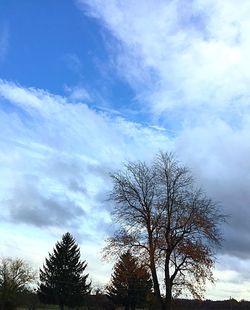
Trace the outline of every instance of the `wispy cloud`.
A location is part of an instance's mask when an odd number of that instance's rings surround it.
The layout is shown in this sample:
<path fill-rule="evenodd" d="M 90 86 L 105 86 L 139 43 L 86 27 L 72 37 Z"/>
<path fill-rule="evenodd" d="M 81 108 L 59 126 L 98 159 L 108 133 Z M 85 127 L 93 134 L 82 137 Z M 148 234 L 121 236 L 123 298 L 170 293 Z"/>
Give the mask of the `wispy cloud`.
<path fill-rule="evenodd" d="M 79 0 L 84 13 L 96 18 L 114 37 L 117 41 L 115 52 L 112 56 L 120 73 L 135 89 L 142 104 L 147 104 L 153 113 L 152 122 L 158 117 L 167 129 L 174 130 L 173 135 L 177 152 L 184 162 L 188 164 L 195 172 L 197 177 L 215 200 L 222 202 L 226 211 L 232 218 L 227 230 L 228 237 L 225 251 L 234 255 L 248 257 L 248 223 L 243 214 L 248 214 L 250 199 L 248 192 L 250 162 L 248 156 L 250 149 L 249 137 L 250 127 L 250 90 L 248 86 L 250 81 L 250 66 L 248 58 L 250 52 L 249 23 L 250 5 L 249 1 L 242 1 L 236 5 L 234 1 L 203 1 L 195 0 L 188 3 L 182 0 L 170 1 L 129 1 L 123 2 L 116 0 L 105 2 L 97 0 L 90 1 Z M 239 233 L 245 236 L 240 239 Z M 236 212 L 239 208 L 242 212 Z"/>
<path fill-rule="evenodd" d="M 149 159 L 160 149 L 167 150 L 174 149 L 182 161 L 191 168 L 198 182 L 214 200 L 218 201 L 225 212 L 230 215 L 229 224 L 223 227 L 225 240 L 219 255 L 224 264 L 216 270 L 225 294 L 232 289 L 235 297 L 244 297 L 245 292 L 241 285 L 237 286 L 238 294 L 232 287 L 237 277 L 243 281 L 250 281 L 244 276 L 250 263 L 249 248 L 250 163 L 249 156 L 250 109 L 249 102 L 250 63 L 248 59 L 250 52 L 250 23 L 249 19 L 250 7 L 249 1 L 225 1 L 174 1 L 152 0 L 124 1 L 78 0 L 85 13 L 94 17 L 111 33 L 114 39 L 110 53 L 110 63 L 135 91 L 137 99 L 132 102 L 137 110 L 143 108 L 137 106 L 138 102 L 149 112 L 151 121 L 148 126 L 126 120 L 120 111 L 113 111 L 104 107 L 94 109 L 84 104 L 90 100 L 97 108 L 100 104 L 84 86 L 80 85 L 66 89 L 67 97 L 58 96 L 40 89 L 28 88 L 6 81 L 0 81 L 0 147 L 1 197 L 2 205 L 9 206 L 2 213 L 3 225 L 14 225 L 17 231 L 27 226 L 44 231 L 52 231 L 58 236 L 68 228 L 88 243 L 84 251 L 93 253 L 90 261 L 94 261 L 101 244 L 111 228 L 109 213 L 110 205 L 105 200 L 106 193 L 110 188 L 109 172 L 119 167 L 124 160 Z M 81 77 L 82 64 L 76 54 L 70 54 L 64 59 L 71 70 Z M 222 272 L 227 272 L 229 285 L 225 288 Z M 0 38 L 0 58 L 6 51 L 2 47 Z M 236 258 L 239 268 L 232 274 Z M 51 217 L 46 221 L 47 213 Z"/>
<path fill-rule="evenodd" d="M 91 101 L 91 97 L 89 93 L 83 86 L 79 85 L 71 87 L 66 85 L 64 88 L 68 95 L 70 100 L 74 101 L 78 101 L 87 102 Z"/>
<path fill-rule="evenodd" d="M 69 54 L 67 54 L 62 57 L 62 59 L 66 64 L 69 70 L 70 70 L 74 73 L 78 75 L 80 75 L 82 74 L 82 70 L 83 68 L 82 63 L 80 59 L 77 54 L 73 53 Z"/>
<path fill-rule="evenodd" d="M 27 223 L 39 226 L 54 226 L 74 224 L 75 218 L 90 214 L 103 212 L 103 217 L 105 221 L 105 208 L 101 211 L 97 209 L 100 202 L 101 193 L 105 192 L 109 183 L 108 173 L 120 164 L 123 160 L 139 158 L 139 154 L 144 154 L 145 159 L 153 156 L 154 151 L 171 143 L 167 137 L 159 132 L 125 120 L 121 117 L 112 117 L 106 112 L 97 112 L 80 103 L 70 103 L 69 99 L 54 95 L 41 90 L 31 88 L 27 89 L 12 83 L 1 81 L 0 86 L 0 104 L 6 106 L 11 105 L 13 112 L 9 113 L 2 108 L 0 113 L 1 143 L 1 171 L 5 181 L 1 184 L 7 197 L 1 197 L 8 205 L 9 214 L 5 214 L 5 220 L 9 216 L 11 221 Z M 46 224 L 46 216 L 49 212 L 50 216 Z M 147 144 L 143 141 L 147 138 Z"/>
<path fill-rule="evenodd" d="M 9 29 L 6 24 L 1 28 L 0 29 L 0 62 L 4 61 L 5 57 L 6 57 L 9 45 Z"/>
<path fill-rule="evenodd" d="M 27 227 L 35 233 L 38 229 L 44 233 L 49 230 L 57 238 L 66 230 L 71 230 L 84 245 L 84 251 L 92 264 L 91 271 L 106 282 L 108 276 L 107 269 L 98 262 L 98 254 L 108 233 L 112 231 L 109 212 L 112 206 L 105 199 L 111 185 L 108 173 L 119 167 L 124 160 L 151 159 L 159 149 L 176 151 L 181 160 L 192 169 L 197 180 L 213 199 L 220 202 L 225 211 L 232 216 L 229 224 L 224 229 L 225 244 L 220 253 L 225 261 L 230 257 L 236 257 L 240 260 L 249 261 L 249 227 L 248 218 L 250 199 L 249 193 L 250 167 L 249 155 L 250 149 L 249 135 L 250 127 L 250 117 L 245 115 L 241 125 L 235 128 L 219 118 L 211 119 L 192 126 L 186 126 L 176 135 L 171 135 L 156 126 L 147 127 L 124 119 L 122 115 L 94 110 L 84 104 L 71 102 L 69 98 L 58 96 L 39 89 L 27 88 L 5 81 L 0 81 L 0 159 L 1 185 L 2 224 L 11 228 L 13 224 L 17 234 Z M 244 267 L 236 271 L 243 280 Z M 225 269 L 230 271 L 231 265 L 225 264 Z"/>
<path fill-rule="evenodd" d="M 24 88 L 18 85 L 4 81 L 0 81 L 0 167 L 1 179 L 0 183 L 1 219 L 6 231 L 15 226 L 15 234 L 24 235 L 25 226 L 29 228 L 29 234 L 36 234 L 38 228 L 43 236 L 48 231 L 58 238 L 66 231 L 70 230 L 84 246 L 86 258 L 90 263 L 90 272 L 98 278 L 107 281 L 107 267 L 99 262 L 99 253 L 105 239 L 112 229 L 109 213 L 111 206 L 106 200 L 110 185 L 109 173 L 120 166 L 121 162 L 128 159 L 133 160 L 139 158 L 150 159 L 159 148 L 165 148 L 171 145 L 170 139 L 160 132 L 125 120 L 120 116 L 114 117 L 106 112 L 91 110 L 87 105 L 78 103 L 71 103 L 70 99 L 59 96 L 34 88 Z M 30 242 L 25 237 L 23 252 L 28 251 Z M 8 255 L 18 253 L 8 247 Z M 28 257 L 40 262 L 34 253 Z M 48 248 L 41 256 L 47 255 Z M 1 252 L 5 248 L 0 244 Z"/>
<path fill-rule="evenodd" d="M 250 5 L 248 1 L 242 1 L 236 5 L 234 1 L 203 1 L 195 0 L 188 3 L 182 0 L 170 1 L 129 1 L 123 2 L 115 0 L 105 2 L 97 0 L 90 1 L 79 0 L 83 5 L 84 12 L 100 20 L 103 24 L 118 41 L 113 56 L 117 69 L 136 91 L 141 99 L 142 104 L 147 102 L 152 112 L 158 116 L 170 110 L 174 112 L 176 117 L 180 120 L 190 120 L 190 114 L 198 119 L 199 113 L 213 115 L 235 113 L 238 107 L 249 110 L 249 94 L 250 68 L 248 57 L 250 50 L 250 42 L 248 34 L 250 30 L 250 22 L 248 17 L 250 12 Z"/>
<path fill-rule="evenodd" d="M 221 294 L 229 292 L 244 299 L 245 289 L 239 282 L 235 287 L 235 276 L 249 284 L 249 279 L 245 279 L 245 266 L 250 264 L 249 245 L 249 213 L 250 197 L 249 193 L 250 175 L 250 162 L 249 158 L 250 148 L 249 136 L 250 130 L 250 64 L 248 59 L 250 52 L 250 19 L 250 2 L 245 0 L 236 3 L 232 0 L 226 1 L 207 0 L 203 1 L 197 0 L 192 1 L 178 0 L 171 1 L 157 0 L 137 1 L 129 0 L 124 2 L 117 0 L 104 1 L 98 0 L 76 0 L 84 14 L 92 17 L 113 36 L 113 53 L 110 53 L 110 60 L 121 77 L 126 80 L 135 91 L 136 95 L 135 105 L 139 104 L 149 111 L 153 126 L 166 127 L 165 136 L 170 132 L 176 152 L 183 162 L 191 168 L 198 182 L 214 200 L 219 202 L 224 211 L 230 216 L 228 224 L 223 228 L 225 240 L 220 256 L 223 263 L 216 272 L 221 281 Z M 236 272 L 232 273 L 234 266 L 229 261 L 236 259 L 240 267 Z M 227 285 L 223 283 L 222 270 L 229 274 Z"/>

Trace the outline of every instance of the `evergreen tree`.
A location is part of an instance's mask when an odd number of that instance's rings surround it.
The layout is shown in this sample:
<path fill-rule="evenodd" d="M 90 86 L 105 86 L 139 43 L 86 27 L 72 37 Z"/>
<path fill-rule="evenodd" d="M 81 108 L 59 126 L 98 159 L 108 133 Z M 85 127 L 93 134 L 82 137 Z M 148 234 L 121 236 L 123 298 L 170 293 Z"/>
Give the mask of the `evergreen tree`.
<path fill-rule="evenodd" d="M 146 302 L 147 296 L 151 294 L 152 283 L 149 272 L 146 268 L 139 264 L 136 258 L 132 256 L 129 251 L 122 255 L 121 254 L 119 261 L 115 264 L 113 274 L 111 278 L 111 284 L 107 288 L 108 295 L 113 302 L 117 304 L 125 306 L 125 310 L 134 310 L 136 306 L 143 306 Z"/>
<path fill-rule="evenodd" d="M 62 236 L 62 241 L 57 242 L 52 254 L 49 253 L 49 258 L 46 258 L 45 263 L 40 271 L 40 284 L 38 290 L 39 299 L 43 302 L 49 304 L 58 304 L 61 310 L 63 310 L 65 306 L 72 307 L 81 306 L 84 300 L 84 296 L 90 292 L 90 283 L 87 283 L 88 274 L 84 275 L 83 273 L 87 265 L 84 261 L 80 261 L 80 250 L 73 237 L 69 232 Z"/>

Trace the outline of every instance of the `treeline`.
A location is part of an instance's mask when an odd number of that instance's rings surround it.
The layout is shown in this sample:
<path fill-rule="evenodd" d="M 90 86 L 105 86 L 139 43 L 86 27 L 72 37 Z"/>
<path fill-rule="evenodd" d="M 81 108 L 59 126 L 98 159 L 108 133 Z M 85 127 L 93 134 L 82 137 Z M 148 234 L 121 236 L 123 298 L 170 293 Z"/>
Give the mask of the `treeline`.
<path fill-rule="evenodd" d="M 65 308 L 100 309 L 112 310 L 117 306 L 123 306 L 127 309 L 134 309 L 137 307 L 149 307 L 154 304 L 153 298 L 151 277 L 147 267 L 142 265 L 129 251 L 121 255 L 115 266 L 110 282 L 106 286 L 104 294 L 96 293 L 95 296 L 91 295 L 91 283 L 89 279 L 89 275 L 86 271 L 87 263 L 80 260 L 80 249 L 70 232 L 63 235 L 62 240 L 57 242 L 52 253 L 49 254 L 39 272 L 39 280 L 36 288 L 31 289 L 36 278 L 35 274 L 29 266 L 24 261 L 17 259 L 2 259 L 0 269 L 0 288 L 1 310 L 10 310 L 20 306 L 24 306 L 33 309 L 47 305 L 58 305 L 61 310 Z"/>
<path fill-rule="evenodd" d="M 86 274 L 87 263 L 80 260 L 80 249 L 73 237 L 69 232 L 62 236 L 62 240 L 57 242 L 52 253 L 49 254 L 39 272 L 39 277 L 38 284 L 35 272 L 31 269 L 29 265 L 20 259 L 5 258 L 1 260 L 0 269 L 0 286 L 1 310 L 12 310 L 19 306 L 31 309 L 50 309 L 52 305 L 56 305 L 62 310 L 66 307 L 69 309 L 73 308 L 91 310 L 114 310 L 121 306 L 126 310 L 133 310 L 137 308 L 153 310 L 158 309 L 157 299 L 153 292 L 153 287 L 150 273 L 148 267 L 141 264 L 137 258 L 132 255 L 130 251 L 123 253 L 115 264 L 110 281 L 106 286 L 104 290 L 95 289 L 95 294 L 93 294 L 88 272 Z M 235 309 L 244 310 L 250 309 L 250 302 L 243 300 L 239 302 L 234 299 L 222 301 L 179 299 L 173 299 L 172 306 L 172 310 L 231 310 Z M 36 287 L 33 286 L 37 283 Z"/>
<path fill-rule="evenodd" d="M 175 299 L 173 303 L 173 310 L 226 310 L 249 310 L 250 308 L 250 302 L 248 301 L 242 300 L 238 302 L 237 300 L 233 299 L 225 300 L 221 301 L 203 300 L 197 300 L 179 299 Z"/>

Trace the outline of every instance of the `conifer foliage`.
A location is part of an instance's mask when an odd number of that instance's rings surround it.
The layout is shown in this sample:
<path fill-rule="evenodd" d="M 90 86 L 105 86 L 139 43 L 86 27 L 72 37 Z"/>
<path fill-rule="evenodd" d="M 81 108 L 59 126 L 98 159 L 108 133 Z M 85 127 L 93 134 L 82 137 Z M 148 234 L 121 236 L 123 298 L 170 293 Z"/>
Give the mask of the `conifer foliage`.
<path fill-rule="evenodd" d="M 38 295 L 41 301 L 48 304 L 58 304 L 61 310 L 66 306 L 70 307 L 70 308 L 82 305 L 84 302 L 84 296 L 90 292 L 90 283 L 87 283 L 88 274 L 83 274 L 87 265 L 85 261 L 80 261 L 80 250 L 73 237 L 70 233 L 66 233 L 60 242 L 57 242 L 52 254 L 49 253 L 49 257 L 46 259 L 42 269 L 40 269 L 40 284 L 38 290 Z"/>
<path fill-rule="evenodd" d="M 135 307 L 144 306 L 147 298 L 151 293 L 152 286 L 152 282 L 148 271 L 145 267 L 141 266 L 135 257 L 134 258 L 129 251 L 121 255 L 119 261 L 115 265 L 113 274 L 111 280 L 111 284 L 107 288 L 108 295 L 115 304 L 125 306 L 125 310 L 134 310 Z"/>

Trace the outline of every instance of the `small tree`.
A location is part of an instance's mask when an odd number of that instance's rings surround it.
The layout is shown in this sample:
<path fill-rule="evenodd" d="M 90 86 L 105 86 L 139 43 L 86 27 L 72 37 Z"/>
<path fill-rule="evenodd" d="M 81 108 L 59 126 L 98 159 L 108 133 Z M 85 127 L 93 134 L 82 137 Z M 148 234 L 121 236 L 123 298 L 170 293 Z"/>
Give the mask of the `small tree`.
<path fill-rule="evenodd" d="M 21 259 L 2 258 L 0 262 L 0 289 L 1 309 L 3 310 L 7 308 L 12 308 L 16 306 L 18 300 L 18 296 L 29 288 L 30 284 L 34 281 L 36 277 L 35 273 L 29 265 Z"/>
<path fill-rule="evenodd" d="M 212 270 L 214 263 L 215 248 L 220 244 L 220 235 L 219 226 L 225 218 L 213 201 L 207 197 L 201 189 L 195 187 L 194 181 L 190 172 L 187 168 L 179 164 L 172 154 L 160 153 L 151 165 L 140 162 L 126 164 L 123 170 L 112 174 L 113 186 L 111 198 L 115 203 L 113 219 L 122 226 L 108 241 L 106 249 L 107 254 L 119 253 L 125 249 L 129 249 L 142 260 L 147 263 L 151 271 L 155 295 L 162 310 L 171 309 L 172 295 L 188 290 L 196 297 L 201 296 L 206 280 L 212 280 Z M 164 272 L 165 299 L 161 295 L 159 277 L 159 270 Z"/>
<path fill-rule="evenodd" d="M 152 287 L 152 283 L 149 272 L 146 268 L 139 264 L 136 258 L 132 256 L 129 251 L 121 255 L 119 260 L 114 267 L 114 271 L 112 276 L 111 283 L 107 288 L 108 295 L 115 304 L 119 304 L 125 306 L 125 310 L 134 310 L 136 306 L 142 306 L 146 303 L 146 299 L 151 292 Z"/>
<path fill-rule="evenodd" d="M 57 242 L 52 254 L 49 254 L 49 258 L 46 258 L 45 263 L 40 271 L 40 284 L 38 290 L 38 295 L 41 301 L 45 303 L 58 304 L 61 310 L 63 310 L 64 306 L 73 307 L 82 305 L 84 301 L 84 296 L 90 292 L 90 283 L 87 283 L 88 274 L 83 274 L 87 265 L 84 261 L 80 262 L 80 250 L 74 239 L 70 233 L 66 233 L 62 238 L 62 242 Z"/>

